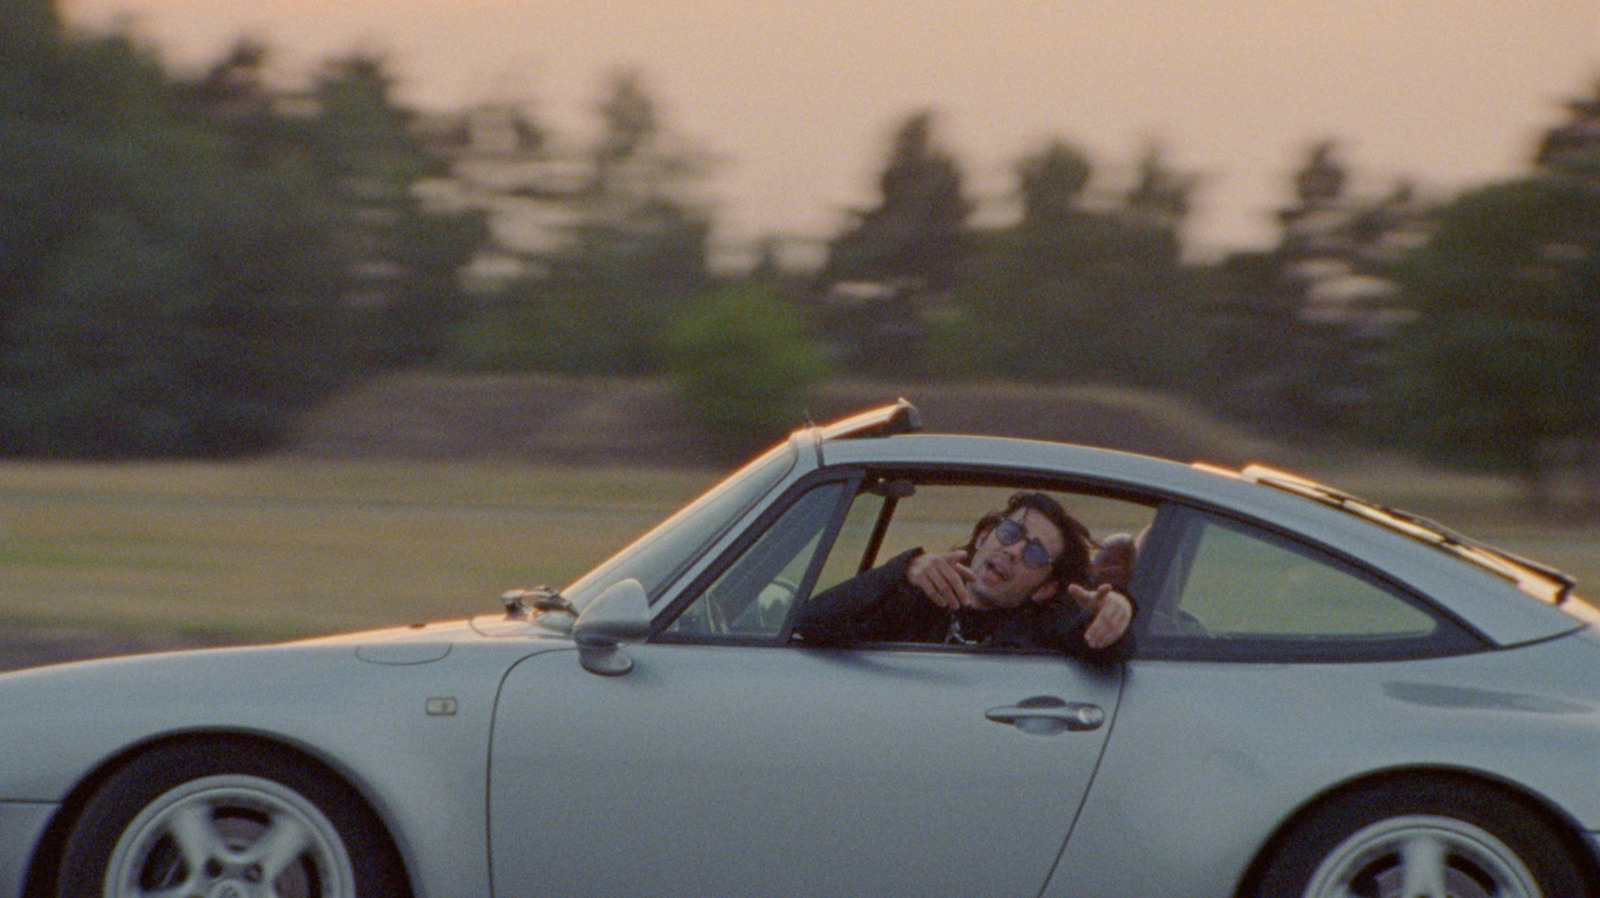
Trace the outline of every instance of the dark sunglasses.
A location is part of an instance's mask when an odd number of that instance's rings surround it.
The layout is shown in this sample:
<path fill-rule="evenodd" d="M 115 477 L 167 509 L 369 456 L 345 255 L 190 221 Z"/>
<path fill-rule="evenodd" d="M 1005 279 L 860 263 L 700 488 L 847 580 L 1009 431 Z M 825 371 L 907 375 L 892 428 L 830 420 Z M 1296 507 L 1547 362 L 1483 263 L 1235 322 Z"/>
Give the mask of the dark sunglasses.
<path fill-rule="evenodd" d="M 997 541 L 1003 546 L 1009 547 L 1026 538 L 1027 542 L 1021 553 L 1022 562 L 1032 568 L 1044 568 L 1052 565 L 1053 559 L 1051 552 L 1036 538 L 1027 538 L 1027 533 L 1023 524 L 1015 519 L 1007 517 L 1000 520 L 994 531 Z"/>

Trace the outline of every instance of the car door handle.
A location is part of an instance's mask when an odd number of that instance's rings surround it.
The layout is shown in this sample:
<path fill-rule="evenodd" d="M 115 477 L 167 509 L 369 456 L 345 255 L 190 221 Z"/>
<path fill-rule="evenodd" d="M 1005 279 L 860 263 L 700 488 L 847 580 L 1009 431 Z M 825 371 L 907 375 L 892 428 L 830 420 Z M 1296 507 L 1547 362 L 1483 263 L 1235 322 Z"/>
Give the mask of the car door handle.
<path fill-rule="evenodd" d="M 1070 703 L 1054 697 L 1041 696 L 1023 700 L 1014 706 L 995 708 L 985 711 L 985 717 L 992 721 L 1014 726 L 1026 733 L 1038 735 L 1048 735 L 1068 731 L 1085 731 L 1097 729 L 1104 723 L 1105 715 L 1102 707 L 1087 703 Z"/>

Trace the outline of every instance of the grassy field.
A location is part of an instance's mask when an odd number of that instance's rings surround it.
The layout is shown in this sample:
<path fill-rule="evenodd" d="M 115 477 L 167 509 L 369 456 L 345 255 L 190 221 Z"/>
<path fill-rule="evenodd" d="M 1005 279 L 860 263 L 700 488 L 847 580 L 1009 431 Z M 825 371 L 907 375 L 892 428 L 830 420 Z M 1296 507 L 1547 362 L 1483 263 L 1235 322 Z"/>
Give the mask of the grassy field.
<path fill-rule="evenodd" d="M 269 638 L 468 615 L 497 608 L 499 594 L 511 587 L 564 583 L 637 535 L 708 485 L 713 475 L 679 471 L 583 470 L 484 465 L 269 462 L 225 464 L 0 465 L 0 619 L 27 625 L 94 626 Z"/>
<path fill-rule="evenodd" d="M 716 479 L 713 473 L 679 470 L 553 468 L 511 464 L 334 462 L 279 459 L 242 463 L 0 465 L 0 625 L 94 627 L 252 639 L 267 639 L 469 615 L 498 608 L 498 595 L 510 587 L 565 583 L 667 515 Z M 1355 470 L 1310 472 L 1336 485 L 1431 516 L 1469 533 L 1566 569 L 1580 578 L 1580 592 L 1600 597 L 1600 526 L 1542 525 L 1517 512 L 1512 486 L 1496 480 L 1429 474 L 1401 467 L 1370 466 Z"/>

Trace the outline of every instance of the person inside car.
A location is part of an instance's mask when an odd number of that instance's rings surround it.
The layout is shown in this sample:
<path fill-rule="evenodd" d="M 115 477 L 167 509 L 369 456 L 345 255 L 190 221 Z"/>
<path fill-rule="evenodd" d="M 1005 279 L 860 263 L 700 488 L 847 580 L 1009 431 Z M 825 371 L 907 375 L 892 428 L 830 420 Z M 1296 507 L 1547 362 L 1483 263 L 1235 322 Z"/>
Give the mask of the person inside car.
<path fill-rule="evenodd" d="M 966 546 L 942 554 L 913 549 L 813 597 L 802 610 L 795 633 L 808 644 L 832 646 L 863 642 L 906 642 L 964 644 L 1050 649 L 1093 660 L 1123 658 L 1128 647 L 1124 637 L 1134 616 L 1134 602 L 1108 582 L 1091 586 L 1091 539 L 1088 531 L 1053 498 L 1041 492 L 1019 492 L 1011 496 L 1004 508 L 981 517 Z"/>
<path fill-rule="evenodd" d="M 1132 578 L 1133 567 L 1145 534 L 1142 530 L 1139 534 L 1118 533 L 1105 537 L 1095 551 L 1091 565 L 1092 583 L 1110 585 L 1114 591 L 1126 594 Z"/>

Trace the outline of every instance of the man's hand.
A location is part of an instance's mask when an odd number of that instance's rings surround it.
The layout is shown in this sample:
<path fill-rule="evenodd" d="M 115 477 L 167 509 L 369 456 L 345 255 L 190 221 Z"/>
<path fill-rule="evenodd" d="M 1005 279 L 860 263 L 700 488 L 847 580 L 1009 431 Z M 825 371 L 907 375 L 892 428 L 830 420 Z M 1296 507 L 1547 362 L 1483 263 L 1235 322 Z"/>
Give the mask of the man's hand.
<path fill-rule="evenodd" d="M 1083 608 L 1094 615 L 1084 633 L 1085 642 L 1093 649 L 1101 649 L 1113 644 L 1125 634 L 1133 618 L 1132 603 L 1127 597 L 1114 590 L 1110 584 L 1103 584 L 1091 590 L 1072 583 L 1068 588 L 1069 594 Z"/>
<path fill-rule="evenodd" d="M 977 579 L 966 563 L 966 554 L 960 550 L 937 554 L 921 554 L 912 559 L 907 568 L 907 580 L 916 587 L 936 606 L 948 610 L 955 610 L 968 603 L 969 596 L 966 584 Z"/>

